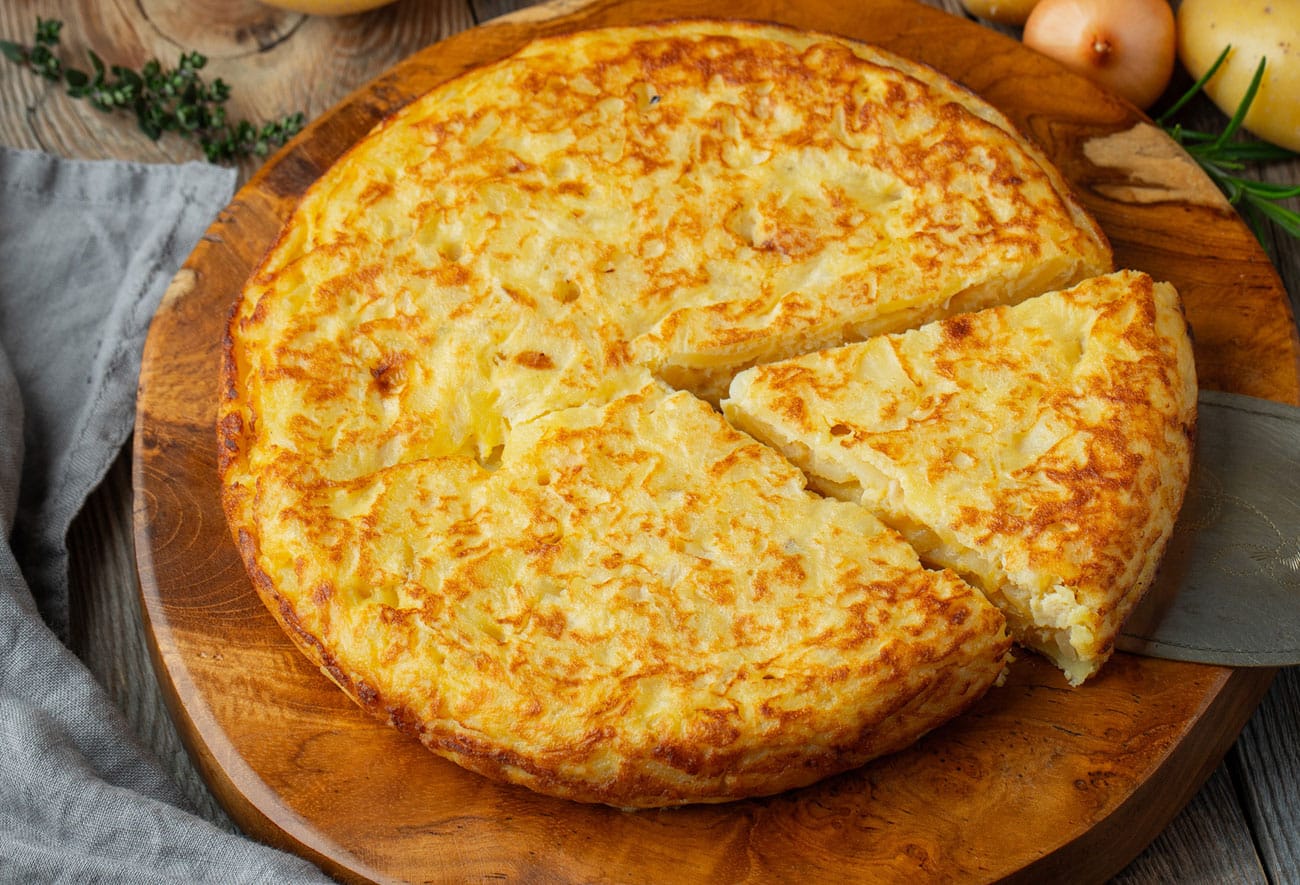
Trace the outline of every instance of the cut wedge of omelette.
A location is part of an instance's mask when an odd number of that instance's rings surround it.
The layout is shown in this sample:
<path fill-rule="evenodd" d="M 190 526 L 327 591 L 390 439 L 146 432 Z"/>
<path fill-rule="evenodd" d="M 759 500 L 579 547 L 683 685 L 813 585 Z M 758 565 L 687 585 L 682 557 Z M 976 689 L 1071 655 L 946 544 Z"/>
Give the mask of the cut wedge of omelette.
<path fill-rule="evenodd" d="M 904 534 L 927 562 L 954 569 L 982 588 L 1007 617 L 1014 636 L 1057 662 L 1075 685 L 1094 673 L 1109 656 L 1120 625 L 1152 579 L 1181 505 L 1190 470 L 1196 409 L 1195 370 L 1182 307 L 1173 286 L 1126 270 L 1004 308 L 948 319 L 922 328 L 747 370 L 736 378 L 723 408 L 729 420 L 783 451 L 830 494 L 861 503 Z"/>
<path fill-rule="evenodd" d="M 929 69 L 843 38 L 744 22 L 691 21 L 554 36 L 434 89 L 377 127 L 309 189 L 234 307 L 225 348 L 218 428 L 223 505 L 255 588 L 296 643 L 359 703 L 463 766 L 556 796 L 633 807 L 725 800 L 785 790 L 899 748 L 967 707 L 1004 672 L 1009 642 L 1004 616 L 954 572 L 923 569 L 914 550 L 861 506 L 816 496 L 784 457 L 732 429 L 714 408 L 737 371 L 1067 285 L 1111 269 L 1108 243 L 1044 156 L 995 110 Z"/>

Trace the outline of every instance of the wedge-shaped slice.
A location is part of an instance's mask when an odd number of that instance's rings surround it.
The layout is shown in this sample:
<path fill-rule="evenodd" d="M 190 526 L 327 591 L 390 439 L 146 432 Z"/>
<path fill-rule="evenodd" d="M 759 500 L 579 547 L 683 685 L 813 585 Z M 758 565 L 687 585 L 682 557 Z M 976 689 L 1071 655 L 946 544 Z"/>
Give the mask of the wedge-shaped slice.
<path fill-rule="evenodd" d="M 567 798 L 636 807 L 723 800 L 798 787 L 901 747 L 967 707 L 1001 675 L 1010 642 L 1002 616 L 955 574 L 922 569 L 913 550 L 862 508 L 809 494 L 799 471 L 771 450 L 730 427 L 705 402 L 653 385 L 608 403 L 551 413 L 514 430 L 495 471 L 466 456 L 408 462 L 345 483 L 314 478 L 290 460 L 266 464 L 253 495 L 234 499 L 244 556 L 269 607 L 304 650 L 359 702 L 468 768 Z"/>
<path fill-rule="evenodd" d="M 1007 617 L 1015 638 L 1054 659 L 1074 685 L 1092 675 L 1109 656 L 1118 628 L 1152 578 L 1180 507 L 1189 475 L 1196 396 L 1194 365 L 1181 305 L 1173 287 L 1136 272 L 1119 272 L 1013 306 L 960 316 L 907 332 L 749 370 L 736 378 L 723 409 L 732 422 L 782 449 L 828 493 L 860 502 L 905 534 L 927 562 L 952 568 L 978 584 Z"/>

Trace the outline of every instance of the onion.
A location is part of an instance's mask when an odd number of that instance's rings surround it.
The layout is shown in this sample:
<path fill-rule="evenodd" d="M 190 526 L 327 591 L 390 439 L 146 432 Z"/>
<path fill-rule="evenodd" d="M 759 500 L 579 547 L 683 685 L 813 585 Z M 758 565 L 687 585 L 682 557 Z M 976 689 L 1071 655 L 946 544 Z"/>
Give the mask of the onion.
<path fill-rule="evenodd" d="M 1174 14 L 1167 0 L 1040 0 L 1026 21 L 1023 38 L 1025 44 L 1145 109 L 1160 97 L 1172 77 L 1176 51 Z"/>

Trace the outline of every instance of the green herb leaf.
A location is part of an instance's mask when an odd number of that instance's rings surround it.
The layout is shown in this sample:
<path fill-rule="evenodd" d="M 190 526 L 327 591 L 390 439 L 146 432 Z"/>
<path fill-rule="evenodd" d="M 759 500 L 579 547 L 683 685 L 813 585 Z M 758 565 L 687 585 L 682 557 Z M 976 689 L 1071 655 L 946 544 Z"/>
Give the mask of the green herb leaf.
<path fill-rule="evenodd" d="M 1244 95 L 1228 124 L 1214 144 L 1219 147 L 1224 146 L 1239 130 L 1257 93 L 1264 74 L 1267 63 L 1267 57 L 1261 57 L 1260 61 Z"/>
<path fill-rule="evenodd" d="M 1295 212 L 1268 200 L 1261 200 L 1253 204 L 1258 211 L 1269 218 L 1280 226 L 1293 237 L 1300 238 L 1300 213 Z"/>
<path fill-rule="evenodd" d="M 211 162 L 227 162 L 250 156 L 263 156 L 301 130 L 305 118 L 299 113 L 259 126 L 247 121 L 229 122 L 223 105 L 230 97 L 230 87 L 218 78 L 207 85 L 199 72 L 207 65 L 207 58 L 199 52 L 181 52 L 175 68 L 168 68 L 157 59 L 148 59 L 138 71 L 119 65 L 107 66 L 95 51 L 87 51 L 92 73 L 66 66 L 53 52 L 58 46 L 63 22 L 38 18 L 31 47 L 8 41 L 0 41 L 0 55 L 44 78 L 63 83 L 69 96 L 83 99 L 102 112 L 132 112 L 141 131 L 155 141 L 171 131 L 196 142 Z"/>
<path fill-rule="evenodd" d="M 1158 117 L 1155 122 L 1159 125 L 1164 126 L 1167 120 L 1180 110 L 1198 94 L 1219 69 L 1226 60 L 1232 49 L 1231 43 L 1224 48 L 1204 74 L 1196 81 L 1190 89 L 1186 92 Z"/>
<path fill-rule="evenodd" d="M 1267 58 L 1262 58 L 1241 101 L 1222 132 L 1208 133 L 1185 129 L 1179 124 L 1169 122 L 1173 114 L 1181 109 L 1199 93 L 1227 59 L 1232 47 L 1228 46 L 1222 51 L 1208 70 L 1155 121 L 1196 161 L 1232 204 L 1237 207 L 1263 246 L 1269 249 L 1268 221 L 1272 222 L 1292 237 L 1300 238 L 1300 214 L 1282 205 L 1281 201 L 1300 196 L 1300 186 L 1276 185 L 1247 178 L 1236 173 L 1246 170 L 1248 164 L 1300 158 L 1300 154 L 1266 142 L 1240 140 L 1237 136 L 1255 98 L 1267 67 Z"/>
<path fill-rule="evenodd" d="M 1281 200 L 1300 196 L 1300 186 L 1280 185 L 1250 180 L 1239 179 L 1240 188 L 1245 192 L 1269 200 Z"/>
<path fill-rule="evenodd" d="M 19 44 L 9 41 L 0 41 L 0 54 L 14 63 L 22 65 L 27 63 L 27 51 L 25 47 Z"/>
<path fill-rule="evenodd" d="M 59 43 L 62 22 L 58 20 L 45 20 L 38 17 L 37 21 L 34 41 L 37 45 L 54 46 Z"/>

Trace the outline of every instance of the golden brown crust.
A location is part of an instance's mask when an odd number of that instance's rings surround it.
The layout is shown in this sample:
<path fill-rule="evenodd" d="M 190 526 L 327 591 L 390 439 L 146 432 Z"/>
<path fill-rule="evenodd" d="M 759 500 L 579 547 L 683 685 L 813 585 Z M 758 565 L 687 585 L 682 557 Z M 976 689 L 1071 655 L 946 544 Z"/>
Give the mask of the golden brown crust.
<path fill-rule="evenodd" d="M 256 589 L 295 643 L 360 704 L 469 768 L 560 796 L 632 806 L 718 801 L 794 787 L 900 747 L 969 704 L 1001 674 L 1008 644 L 1001 617 L 954 575 L 920 570 L 913 552 L 859 508 L 809 497 L 798 473 L 685 394 L 671 394 L 655 377 L 715 400 L 743 366 L 1041 290 L 1109 267 L 1108 245 L 1048 163 L 994 111 L 928 69 L 840 38 L 744 23 L 686 22 L 555 37 L 441 87 L 386 121 L 312 186 L 233 310 L 224 352 L 218 438 L 224 509 Z"/>

